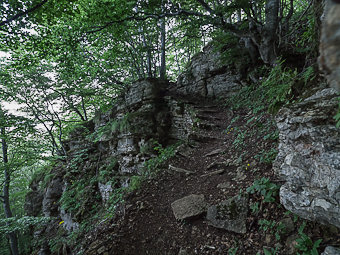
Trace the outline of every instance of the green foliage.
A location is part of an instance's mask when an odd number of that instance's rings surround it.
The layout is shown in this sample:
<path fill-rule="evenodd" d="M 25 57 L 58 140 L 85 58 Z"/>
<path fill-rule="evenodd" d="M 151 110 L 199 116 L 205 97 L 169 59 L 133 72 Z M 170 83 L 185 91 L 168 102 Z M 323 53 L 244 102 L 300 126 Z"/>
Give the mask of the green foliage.
<path fill-rule="evenodd" d="M 59 201 L 61 208 L 70 213 L 75 217 L 79 217 L 81 218 L 84 213 L 90 212 L 94 208 L 91 208 L 92 204 L 100 201 L 100 195 L 95 193 L 96 188 L 98 181 L 98 176 L 94 173 L 95 169 L 89 169 L 85 172 L 83 172 L 83 168 L 86 161 L 88 161 L 88 149 L 78 150 L 69 161 L 68 166 L 68 170 L 64 177 L 66 181 L 66 187 Z"/>
<path fill-rule="evenodd" d="M 255 157 L 257 160 L 258 158 L 261 163 L 272 163 L 275 159 L 277 155 L 278 151 L 276 150 L 278 149 L 272 148 L 268 151 L 264 151 L 264 150 L 259 153 L 260 154 L 255 155 Z"/>
<path fill-rule="evenodd" d="M 266 202 L 273 202 L 275 201 L 278 194 L 279 186 L 271 182 L 270 181 L 268 178 L 263 177 L 263 178 L 254 181 L 253 185 L 247 188 L 247 192 L 251 194 L 257 193 L 263 196 L 263 201 Z"/>
<path fill-rule="evenodd" d="M 231 247 L 233 248 L 229 248 L 228 251 L 228 255 L 236 255 L 237 253 L 238 247 Z"/>
<path fill-rule="evenodd" d="M 37 229 L 50 222 L 52 218 L 44 217 L 36 217 L 25 216 L 21 217 L 15 217 L 4 219 L 0 217 L 0 253 L 4 255 L 10 255 L 8 244 L 7 236 L 6 235 L 13 232 L 16 232 L 18 237 L 19 247 L 20 254 L 30 254 L 32 246 L 34 245 L 34 241 L 32 235 L 31 237 L 31 232 L 33 227 Z"/>
<path fill-rule="evenodd" d="M 280 107 L 285 104 L 291 101 L 293 97 L 292 90 L 293 86 L 295 82 L 295 79 L 298 73 L 297 72 L 287 68 L 283 68 L 284 61 L 279 60 L 277 64 L 273 67 L 266 79 L 264 79 L 261 85 L 266 93 L 265 96 L 268 103 L 268 110 L 271 112 L 277 112 Z"/>
<path fill-rule="evenodd" d="M 276 240 L 279 241 L 281 238 L 281 234 L 285 233 L 284 232 L 284 230 L 285 226 L 281 223 L 278 223 L 273 220 L 273 221 L 268 220 L 264 219 L 260 219 L 259 221 L 260 229 L 261 230 L 265 232 L 270 232 L 270 233 L 275 235 Z"/>
<path fill-rule="evenodd" d="M 39 217 L 23 216 L 25 217 L 18 218 L 14 217 L 5 219 L 0 219 L 0 232 L 3 236 L 12 232 L 26 232 L 31 230 L 29 229 L 33 226 L 39 227 L 47 223 L 52 219 L 48 217 Z"/>
<path fill-rule="evenodd" d="M 251 203 L 250 206 L 250 208 L 252 212 L 252 214 L 256 215 L 258 214 L 260 210 L 259 206 L 259 202 L 254 202 L 256 203 Z"/>
<path fill-rule="evenodd" d="M 252 110 L 254 114 L 256 114 L 264 110 L 266 110 L 271 113 L 276 113 L 281 107 L 294 101 L 300 95 L 307 83 L 315 79 L 315 73 L 313 67 L 306 68 L 303 72 L 299 73 L 296 69 L 294 70 L 285 66 L 285 61 L 279 59 L 275 65 L 270 70 L 265 67 L 262 67 L 256 70 L 257 75 L 261 75 L 257 84 L 252 84 L 251 86 L 243 87 L 240 92 L 230 98 L 227 103 L 230 106 L 234 109 L 244 108 L 248 108 Z"/>
<path fill-rule="evenodd" d="M 265 255 L 276 255 L 278 250 L 278 248 L 277 248 L 273 249 L 275 248 L 270 248 L 270 251 L 265 248 L 263 248 L 264 254 Z"/>
<path fill-rule="evenodd" d="M 100 127 L 93 133 L 88 136 L 89 140 L 96 142 L 100 141 L 103 137 L 109 136 L 117 132 L 117 131 L 121 132 L 126 131 L 131 128 L 131 121 L 136 115 L 136 113 L 127 113 L 119 119 L 117 119 L 111 120 L 104 125 Z"/>
<path fill-rule="evenodd" d="M 339 128 L 340 126 L 340 97 L 338 98 L 339 102 L 339 108 L 338 112 L 335 116 L 334 118 L 336 121 L 336 127 Z"/>
<path fill-rule="evenodd" d="M 308 66 L 302 74 L 301 77 L 305 85 L 307 85 L 308 82 L 313 81 L 316 77 L 314 69 L 312 66 Z"/>
<path fill-rule="evenodd" d="M 278 140 L 279 136 L 279 132 L 280 131 L 276 130 L 272 132 L 269 132 L 265 135 L 264 135 L 263 139 L 266 140 L 271 140 L 275 141 Z"/>
<path fill-rule="evenodd" d="M 118 161 L 115 157 L 111 157 L 113 158 L 110 158 L 108 163 L 104 164 L 103 166 L 99 168 L 99 175 L 97 179 L 100 182 L 104 182 L 104 183 L 110 180 L 115 169 L 117 169 L 118 165 Z"/>
<path fill-rule="evenodd" d="M 245 144 L 245 139 L 247 135 L 247 130 L 241 131 L 243 130 L 237 130 L 238 131 L 237 136 L 233 142 L 233 144 L 235 147 L 235 148 L 240 150 L 244 148 Z M 236 131 L 236 127 L 235 130 Z"/>
<path fill-rule="evenodd" d="M 117 207 L 117 205 L 124 202 L 123 198 L 126 191 L 126 188 L 120 187 L 122 188 L 114 188 L 112 193 L 111 193 L 109 198 L 107 202 L 106 211 L 104 215 L 104 218 L 112 218 L 115 214 Z M 114 187 L 115 186 L 113 182 L 112 187 Z"/>
<path fill-rule="evenodd" d="M 317 249 L 322 241 L 322 239 L 318 239 L 317 241 L 313 242 L 308 235 L 307 235 L 303 232 L 306 225 L 306 222 L 303 222 L 298 231 L 299 233 L 300 239 L 299 237 L 296 241 L 297 243 L 296 248 L 300 251 L 296 254 L 301 255 L 318 255 L 318 253 Z"/>
<path fill-rule="evenodd" d="M 142 181 L 144 180 L 143 176 L 136 175 L 131 177 L 130 176 L 130 180 L 128 190 L 130 192 L 140 189 L 141 185 L 142 185 Z"/>
<path fill-rule="evenodd" d="M 156 171 L 168 160 L 175 155 L 176 151 L 176 148 L 180 145 L 178 144 L 172 145 L 165 148 L 159 143 L 156 140 L 154 143 L 154 151 L 156 151 L 158 155 L 156 157 L 152 158 L 145 162 L 145 166 L 147 175 L 149 175 Z"/>
<path fill-rule="evenodd" d="M 272 229 L 276 226 L 276 222 L 274 221 L 269 221 L 265 219 L 260 219 L 262 220 L 259 220 L 260 229 L 264 231 L 265 232 L 266 232 Z"/>
<path fill-rule="evenodd" d="M 247 52 L 244 48 L 239 46 L 239 38 L 234 35 L 231 33 L 216 31 L 213 36 L 213 42 L 212 40 L 213 45 L 215 48 L 215 50 L 221 53 L 220 59 L 219 60 L 221 64 L 228 65 L 233 64 L 237 66 L 249 64 L 250 60 Z"/>

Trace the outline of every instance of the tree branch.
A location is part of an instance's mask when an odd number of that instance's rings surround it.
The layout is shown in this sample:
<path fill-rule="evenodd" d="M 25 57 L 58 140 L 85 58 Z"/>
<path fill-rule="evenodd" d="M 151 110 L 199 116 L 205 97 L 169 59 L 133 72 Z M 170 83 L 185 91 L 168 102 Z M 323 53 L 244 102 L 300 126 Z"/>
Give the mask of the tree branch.
<path fill-rule="evenodd" d="M 206 3 L 202 0 L 196 0 L 197 2 L 201 4 L 202 8 L 203 6 L 205 10 L 206 9 L 210 14 L 214 14 L 215 13 L 213 9 Z"/>
<path fill-rule="evenodd" d="M 135 13 L 134 15 L 124 18 L 125 19 L 114 20 L 106 23 L 101 26 L 91 27 L 92 30 L 86 32 L 84 33 L 89 34 L 99 32 L 113 25 L 113 24 L 122 23 L 128 21 L 136 20 L 137 21 L 143 21 L 147 20 L 151 18 L 156 19 L 161 19 L 165 17 L 172 17 L 184 15 L 188 16 L 188 15 L 192 16 L 203 17 L 208 17 L 210 16 L 197 12 L 195 12 L 181 9 L 176 12 L 171 13 L 153 14 L 141 12 Z"/>
<path fill-rule="evenodd" d="M 48 0 L 43 0 L 43 1 L 29 9 L 23 12 L 20 12 L 15 15 L 12 17 L 6 20 L 1 22 L 0 25 L 0 27 L 5 25 L 13 21 L 30 13 L 35 11 L 41 7 L 46 3 L 47 3 Z"/>

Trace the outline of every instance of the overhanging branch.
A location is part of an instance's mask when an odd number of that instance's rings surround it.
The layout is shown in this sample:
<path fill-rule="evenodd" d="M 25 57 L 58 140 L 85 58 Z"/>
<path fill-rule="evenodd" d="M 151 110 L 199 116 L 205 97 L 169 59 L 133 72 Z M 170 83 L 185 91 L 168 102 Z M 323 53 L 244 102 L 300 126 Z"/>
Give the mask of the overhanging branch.
<path fill-rule="evenodd" d="M 0 22 L 0 27 L 10 23 L 11 22 L 26 15 L 35 11 L 44 5 L 49 0 L 43 0 L 43 1 L 29 9 L 23 12 L 20 12 L 15 15 L 4 21 Z"/>

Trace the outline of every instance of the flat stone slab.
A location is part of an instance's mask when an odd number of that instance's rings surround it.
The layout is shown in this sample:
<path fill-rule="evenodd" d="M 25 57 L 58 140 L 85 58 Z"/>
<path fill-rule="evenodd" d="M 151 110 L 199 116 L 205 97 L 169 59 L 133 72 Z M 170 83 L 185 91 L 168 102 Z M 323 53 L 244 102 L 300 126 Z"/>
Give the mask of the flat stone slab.
<path fill-rule="evenodd" d="M 209 207 L 207 213 L 207 217 L 206 217 L 209 222 L 209 224 L 215 227 L 242 234 L 246 233 L 246 220 L 248 209 L 248 198 L 240 196 L 236 196 L 221 202 L 220 204 Z"/>
<path fill-rule="evenodd" d="M 224 153 L 224 149 L 219 149 L 221 148 L 217 149 L 216 149 L 205 155 L 205 157 L 209 157 L 217 155 L 222 153 L 223 151 Z"/>
<path fill-rule="evenodd" d="M 193 174 L 195 173 L 193 172 L 192 171 L 181 168 L 176 167 L 171 165 L 169 165 L 169 170 L 181 173 L 184 173 L 188 175 Z"/>
<path fill-rule="evenodd" d="M 197 217 L 201 215 L 206 212 L 208 205 L 204 197 L 204 195 L 194 195 L 194 194 L 182 198 L 173 202 L 171 205 L 174 215 L 177 220 L 183 220 Z"/>

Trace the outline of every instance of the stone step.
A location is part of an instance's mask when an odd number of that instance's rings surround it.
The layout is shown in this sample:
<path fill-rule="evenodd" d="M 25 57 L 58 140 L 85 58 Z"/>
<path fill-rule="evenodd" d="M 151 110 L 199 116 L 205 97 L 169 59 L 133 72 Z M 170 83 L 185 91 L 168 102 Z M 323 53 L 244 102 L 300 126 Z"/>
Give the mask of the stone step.
<path fill-rule="evenodd" d="M 215 129 L 220 128 L 220 125 L 214 124 L 215 123 L 204 122 L 200 122 L 198 125 L 198 126 L 200 129 L 211 130 Z"/>
<path fill-rule="evenodd" d="M 211 114 L 218 113 L 221 111 L 218 109 L 213 108 L 211 109 L 207 109 L 199 110 L 196 112 L 200 115 L 207 114 Z"/>
<path fill-rule="evenodd" d="M 197 104 L 193 106 L 195 109 L 205 109 L 218 108 L 218 105 L 214 104 L 210 104 L 198 105 Z"/>
<path fill-rule="evenodd" d="M 215 120 L 219 121 L 217 120 L 222 120 L 222 118 L 214 116 L 208 115 L 197 114 L 196 117 L 202 120 L 213 121 L 217 121 Z"/>
<path fill-rule="evenodd" d="M 194 133 L 189 136 L 189 140 L 192 140 L 203 143 L 207 143 L 213 141 L 220 140 L 224 140 L 222 139 L 217 137 L 206 135 L 199 134 L 195 133 Z"/>

